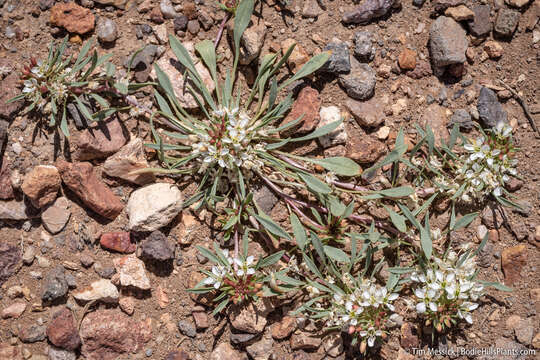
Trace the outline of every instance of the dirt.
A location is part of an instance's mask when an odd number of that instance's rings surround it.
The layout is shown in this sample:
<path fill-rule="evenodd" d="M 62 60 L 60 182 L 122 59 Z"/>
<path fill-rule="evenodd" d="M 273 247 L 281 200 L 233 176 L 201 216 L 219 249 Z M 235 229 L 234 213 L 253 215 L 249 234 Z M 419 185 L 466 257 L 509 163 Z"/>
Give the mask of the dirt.
<path fill-rule="evenodd" d="M 540 330 L 540 299 L 531 291 L 539 287 L 539 243 L 534 240 L 536 226 L 540 225 L 540 144 L 521 107 L 513 98 L 502 102 L 510 122 L 517 122 L 514 138 L 520 149 L 518 171 L 525 184 L 515 193 L 516 201 L 528 201 L 532 208 L 527 217 L 507 209 L 507 226 L 499 229 L 496 241 L 490 243 L 486 261 L 488 266 L 481 269 L 479 277 L 486 280 L 505 282 L 500 259 L 503 249 L 520 244 L 526 244 L 526 262 L 511 294 L 490 289 L 482 301 L 482 306 L 473 313 L 474 322 L 472 326 L 461 325 L 447 336 L 448 345 L 472 348 L 492 347 L 500 338 L 515 341 L 514 334 L 504 324 L 513 315 L 531 319 L 536 336 Z M 28 287 L 31 293 L 27 309 L 19 319 L 0 319 L 0 342 L 22 343 L 15 337 L 19 329 L 41 322 L 48 324 L 56 307 L 39 307 L 31 311 L 32 304 L 39 304 L 43 280 L 32 277 L 29 272 L 40 272 L 44 275 L 56 265 L 71 261 L 79 265 L 77 270 L 67 272 L 75 276 L 78 290 L 101 278 L 92 268 L 86 269 L 78 263 L 81 253 L 76 247 L 80 241 L 94 259 L 105 267 L 113 266 L 112 260 L 120 255 L 101 248 L 97 242 L 101 233 L 127 230 L 127 215 L 123 213 L 113 221 L 105 221 L 88 210 L 70 191 L 62 190 L 72 203 L 70 221 L 59 235 L 49 235 L 37 218 L 28 222 L 0 222 L 0 240 L 24 249 L 34 245 L 38 254 L 50 260 L 50 267 L 41 269 L 36 258 L 31 266 L 23 265 L 16 275 L 9 278 L 0 289 L 0 310 L 13 303 L 5 291 L 15 285 Z M 152 285 L 151 292 L 136 295 L 134 319 L 151 318 L 153 329 L 152 340 L 137 354 L 125 354 L 121 359 L 147 358 L 163 360 L 170 351 L 182 349 L 194 359 L 208 359 L 218 343 L 229 342 L 230 331 L 228 325 L 215 335 L 214 330 L 225 323 L 225 319 L 211 316 L 208 308 L 209 327 L 191 338 L 180 333 L 176 327 L 178 320 L 193 321 L 191 313 L 195 304 L 185 290 L 201 265 L 194 245 L 206 245 L 220 237 L 208 215 L 194 221 L 197 225 L 185 230 L 185 218 L 192 213 L 186 209 L 183 216 L 176 219 L 165 229 L 170 239 L 189 239 L 191 244 L 178 245 L 173 270 L 169 274 L 147 271 Z M 411 0 L 403 0 L 401 8 L 366 26 L 342 25 L 341 20 L 342 13 L 356 4 L 348 0 L 323 1 L 326 8 L 315 21 L 300 17 L 303 0 L 292 0 L 286 9 L 269 0 L 256 4 L 256 16 L 269 27 L 262 54 L 288 38 L 293 38 L 311 55 L 320 52 L 323 46 L 334 38 L 349 42 L 351 53 L 354 46 L 354 33 L 360 30 L 373 32 L 376 56 L 370 64 L 376 71 L 383 63 L 394 67 L 402 48 L 409 47 L 429 61 L 428 41 L 430 24 L 434 21 L 433 6 L 428 0 L 421 9 L 412 5 Z M 504 50 L 501 59 L 481 62 L 478 58 L 484 45 L 472 46 L 477 54 L 475 62 L 465 64 L 465 75 L 459 79 L 439 79 L 433 75 L 414 80 L 405 74 L 392 74 L 386 79 L 377 77 L 374 99 L 388 99 L 384 107 L 389 108 L 400 99 L 407 98 L 407 105 L 400 115 L 386 115 L 384 124 L 395 132 L 402 126 L 411 138 L 415 138 L 414 124 L 420 120 L 427 106 L 425 100 L 430 95 L 436 100 L 442 87 L 447 86 L 449 96 L 444 109 L 476 108 L 476 99 L 468 105 L 464 94 L 454 99 L 456 92 L 472 89 L 477 97 L 481 84 L 499 85 L 496 81 L 500 79 L 515 86 L 530 108 L 538 107 L 540 77 L 538 73 L 539 43 L 533 44 L 531 32 L 518 30 L 510 40 L 500 41 Z M 53 36 L 49 24 L 50 10 L 40 11 L 34 0 L 8 1 L 0 9 L 1 14 L 0 57 L 7 60 L 17 70 L 33 56 L 40 59 L 46 56 L 51 41 L 58 41 L 66 34 L 62 32 Z M 55 151 L 54 133 L 40 130 L 32 117 L 21 116 L 11 119 L 7 149 L 4 155 L 22 174 L 39 164 L 52 164 L 63 151 Z M 156 25 L 149 20 L 149 13 L 142 14 L 130 3 L 124 11 L 96 4 L 92 11 L 96 15 L 109 17 L 118 24 L 119 36 L 114 45 L 95 46 L 99 53 L 114 53 L 113 61 L 120 69 L 126 57 L 149 42 L 147 35 L 142 41 L 136 38 L 136 24 Z M 312 84 L 321 92 L 322 106 L 334 105 L 344 110 L 348 97 L 335 78 L 325 76 Z M 323 346 L 314 352 L 292 351 L 287 339 L 274 341 L 271 359 L 321 359 L 325 357 Z M 381 358 L 393 358 L 397 356 L 401 334 L 399 328 L 392 330 L 388 344 L 384 346 L 380 354 Z M 125 203 L 136 187 L 103 176 L 104 180 Z M 147 122 L 125 117 L 125 123 L 130 133 L 150 140 Z M 467 228 L 454 235 L 456 243 L 475 241 L 477 228 L 481 221 L 480 216 Z M 220 26 L 217 19 L 209 31 L 201 29 L 196 36 L 186 33 L 180 40 L 214 39 Z M 47 354 L 47 340 L 21 346 L 34 354 Z M 18 26 L 24 35 L 22 40 L 5 37 L 4 30 L 10 24 Z M 287 312 L 283 306 L 269 315 L 267 329 Z M 156 293 L 158 286 L 166 291 L 169 301 L 163 308 L 159 306 Z M 219 19 L 223 17 L 210 0 L 197 9 L 205 9 Z M 442 225 L 449 221 L 449 213 L 433 214 L 433 223 Z M 83 308 L 71 298 L 67 300 L 79 320 L 83 315 Z M 403 305 L 397 307 L 406 321 L 413 321 L 413 315 Z M 180 183 L 188 194 L 195 186 L 189 178 Z M 525 232 L 529 239 L 518 240 L 509 230 Z M 174 325 L 170 330 L 161 319 L 167 313 Z M 359 127 L 352 118 L 345 124 L 351 132 Z M 220 44 L 218 53 L 230 48 L 224 36 Z M 13 152 L 13 143 L 20 143 L 24 149 L 18 155 Z M 430 336 L 423 336 L 422 347 L 432 347 Z M 164 20 L 170 34 L 174 32 L 172 20 Z M 84 36 L 83 40 L 96 39 L 94 31 Z M 6 9 L 10 3 L 16 4 L 16 9 L 10 13 Z M 472 78 L 472 85 L 463 88 L 463 82 Z M 438 358 L 466 359 L 461 355 L 456 357 L 444 356 Z M 80 45 L 73 44 L 69 50 L 76 52 Z M 415 33 L 420 24 L 424 24 L 422 33 Z M 48 249 L 44 244 L 49 237 L 52 246 Z M 98 171 L 104 162 L 94 161 Z M 362 130 L 373 134 L 380 128 Z M 71 134 L 78 133 L 74 126 L 70 125 Z M 540 126 L 538 113 L 532 116 Z M 387 140 L 389 149 L 394 145 Z M 470 6 L 473 0 L 464 2 Z"/>

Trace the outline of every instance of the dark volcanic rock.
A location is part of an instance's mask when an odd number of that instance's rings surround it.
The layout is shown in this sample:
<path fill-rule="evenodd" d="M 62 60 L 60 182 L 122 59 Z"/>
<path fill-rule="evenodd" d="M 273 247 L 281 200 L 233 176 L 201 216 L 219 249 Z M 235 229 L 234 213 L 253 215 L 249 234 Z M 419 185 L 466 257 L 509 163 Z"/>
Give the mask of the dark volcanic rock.
<path fill-rule="evenodd" d="M 495 126 L 498 122 L 502 122 L 507 123 L 507 113 L 503 110 L 502 106 L 499 102 L 496 93 L 492 90 L 486 87 L 482 87 L 480 94 L 478 98 L 477 108 L 479 113 L 482 124 L 486 127 L 491 128 Z"/>
<path fill-rule="evenodd" d="M 365 0 L 358 7 L 351 11 L 344 14 L 341 20 L 346 24 L 354 23 L 355 24 L 366 24 L 373 20 L 381 17 L 387 14 L 393 6 L 396 0 Z"/>
<path fill-rule="evenodd" d="M 41 298 L 46 303 L 51 303 L 63 298 L 67 294 L 68 290 L 68 284 L 65 278 L 65 272 L 63 266 L 57 266 L 47 274 L 44 283 L 43 290 Z"/>
<path fill-rule="evenodd" d="M 0 242 L 0 285 L 2 285 L 9 277 L 13 275 L 17 272 L 21 265 L 21 257 L 20 250 L 18 247 L 10 245 L 4 242 Z"/>
<path fill-rule="evenodd" d="M 167 241 L 167 237 L 160 231 L 154 231 L 142 242 L 141 247 L 141 257 L 151 260 L 164 261 L 169 261 L 174 259 L 174 247 Z"/>

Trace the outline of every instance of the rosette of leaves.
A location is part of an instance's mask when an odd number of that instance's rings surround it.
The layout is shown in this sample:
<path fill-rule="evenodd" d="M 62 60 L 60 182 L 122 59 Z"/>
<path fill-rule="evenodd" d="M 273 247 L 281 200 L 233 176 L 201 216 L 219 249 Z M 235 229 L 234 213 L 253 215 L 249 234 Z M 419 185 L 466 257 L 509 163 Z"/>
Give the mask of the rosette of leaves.
<path fill-rule="evenodd" d="M 246 98 L 242 97 L 241 84 L 236 84 L 242 34 L 249 25 L 255 0 L 244 0 L 236 4 L 233 41 L 234 57 L 232 67 L 225 71 L 224 79 L 218 76 L 217 57 L 212 41 L 205 40 L 194 46 L 203 64 L 207 67 L 216 86 L 215 94 L 209 91 L 195 67 L 195 63 L 185 47 L 173 36 L 169 37 L 171 48 L 185 71 L 187 89 L 198 102 L 201 116 L 195 116 L 184 109 L 176 97 L 169 78 L 156 64 L 155 68 L 159 87 L 154 93 L 159 109 L 151 121 L 154 143 L 147 145 L 156 150 L 164 168 L 150 170 L 167 174 L 190 174 L 196 176 L 198 185 L 196 193 L 183 204 L 187 206 L 197 202 L 197 207 L 204 206 L 214 210 L 216 203 L 226 199 L 234 204 L 228 208 L 224 229 L 236 235 L 243 220 L 250 218 L 261 224 L 271 234 L 280 237 L 286 234 L 271 219 L 255 209 L 251 200 L 254 183 L 263 181 L 270 184 L 273 190 L 281 192 L 285 186 L 295 191 L 306 189 L 314 193 L 329 194 L 332 190 L 314 170 L 317 165 L 340 176 L 351 177 L 360 174 L 360 167 L 352 160 L 341 157 L 319 159 L 295 156 L 282 149 L 287 146 L 315 139 L 336 129 L 342 121 L 326 125 L 305 136 L 293 138 L 281 138 L 279 134 L 301 122 L 302 117 L 282 126 L 275 125 L 283 119 L 293 102 L 292 94 L 288 94 L 282 101 L 278 101 L 280 92 L 296 81 L 312 74 L 328 60 L 330 54 L 322 53 L 313 57 L 293 75 L 285 79 L 278 80 L 278 73 L 293 51 L 293 46 L 280 58 L 275 54 L 267 54 L 261 58 L 257 76 Z M 154 119 L 159 119 L 173 131 L 157 132 L 154 126 Z"/>
<path fill-rule="evenodd" d="M 69 133 L 67 116 L 69 104 L 73 104 L 88 122 L 104 120 L 120 110 L 126 110 L 130 108 L 124 99 L 127 95 L 148 84 L 130 84 L 128 80 L 129 76 L 124 79 L 115 79 L 115 66 L 108 61 L 113 54 L 98 56 L 97 51 L 90 52 L 92 45 L 91 40 L 84 44 L 76 58 L 72 55 L 65 57 L 68 39 L 67 35 L 59 46 L 51 44 L 48 56 L 45 60 L 31 59 L 29 64 L 24 66 L 20 77 L 24 86 L 21 93 L 8 101 L 24 100 L 28 105 L 23 109 L 23 114 L 34 112 L 40 119 L 48 117 L 48 126 L 52 128 L 59 128 L 65 136 L 69 138 Z"/>

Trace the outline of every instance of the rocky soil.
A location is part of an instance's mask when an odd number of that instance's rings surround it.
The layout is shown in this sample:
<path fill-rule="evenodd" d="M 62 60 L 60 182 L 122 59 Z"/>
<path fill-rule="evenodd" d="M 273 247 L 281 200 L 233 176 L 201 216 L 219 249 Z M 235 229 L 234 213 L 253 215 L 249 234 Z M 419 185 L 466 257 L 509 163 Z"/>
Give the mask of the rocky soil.
<path fill-rule="evenodd" d="M 136 82 L 153 80 L 152 63 L 158 63 L 171 78 L 178 97 L 186 109 L 198 106 L 185 90 L 183 76 L 175 66 L 166 34 L 174 34 L 187 46 L 203 39 L 215 39 L 224 14 L 212 0 L 102 0 L 60 1 L 0 0 L 0 359 L 215 359 L 358 359 L 339 335 L 321 335 L 313 323 L 287 315 L 292 305 L 267 301 L 248 307 L 233 307 L 225 314 L 213 318 L 209 298 L 190 296 L 185 290 L 202 279 L 197 270 L 207 265 L 194 246 L 222 240 L 210 213 L 182 209 L 182 202 L 196 186 L 190 178 L 171 179 L 129 174 L 132 170 L 158 164 L 154 153 L 142 144 L 150 139 L 148 121 L 123 114 L 100 124 L 86 125 L 72 108 L 69 141 L 39 126 L 37 117 L 16 115 L 22 103 L 4 104 L 20 90 L 17 73 L 30 57 L 45 58 L 51 42 L 69 36 L 69 53 L 76 53 L 83 41 L 93 39 L 99 53 L 113 53 L 116 67 L 125 71 L 131 54 L 142 48 L 132 65 Z M 489 204 L 469 227 L 458 232 L 459 240 L 478 242 L 489 231 L 489 243 L 479 257 L 481 279 L 502 282 L 515 290 L 510 294 L 491 289 L 474 315 L 474 323 L 432 341 L 405 306 L 398 306 L 399 317 L 386 344 L 373 357 L 388 359 L 415 359 L 411 348 L 501 348 L 540 351 L 540 161 L 539 138 L 519 102 L 525 103 L 532 118 L 539 125 L 540 0 L 289 0 L 287 5 L 277 0 L 259 1 L 241 58 L 242 81 L 252 82 L 261 54 L 279 52 L 297 43 L 287 67 L 293 72 L 319 51 L 332 50 L 332 57 L 317 77 L 291 88 L 298 96 L 286 122 L 306 113 L 299 133 L 306 133 L 346 113 L 348 119 L 333 135 L 304 146 L 300 152 L 320 151 L 327 155 L 347 155 L 367 168 L 390 150 L 399 128 L 404 128 L 411 144 L 416 140 L 415 124 L 431 125 L 437 138 L 446 138 L 454 123 L 474 137 L 474 122 L 489 128 L 501 120 L 512 124 L 519 151 L 519 179 L 510 186 L 523 210 L 495 211 Z M 286 211 L 268 189 L 262 189 L 259 202 L 278 222 Z M 421 358 L 535 359 L 538 355 L 490 356 L 456 354 Z M 232 53 L 225 34 L 217 50 L 224 65 L 230 62 Z M 139 102 L 151 106 L 151 88 L 141 92 Z M 448 211 L 433 215 L 433 222 L 443 224 L 449 220 Z M 253 243 L 250 253 L 265 254 L 263 246 Z"/>

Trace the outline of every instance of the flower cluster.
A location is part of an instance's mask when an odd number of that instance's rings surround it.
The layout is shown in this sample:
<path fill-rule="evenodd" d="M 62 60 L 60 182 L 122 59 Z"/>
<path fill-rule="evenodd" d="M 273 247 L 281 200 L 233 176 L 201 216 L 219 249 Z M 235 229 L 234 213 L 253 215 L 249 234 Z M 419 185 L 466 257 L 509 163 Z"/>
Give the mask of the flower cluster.
<path fill-rule="evenodd" d="M 384 287 L 374 283 L 368 279 L 363 279 L 352 291 L 342 294 L 335 293 L 326 307 L 328 314 L 326 317 L 327 325 L 343 328 L 350 334 L 362 341 L 361 348 L 366 346 L 373 347 L 377 338 L 385 337 L 385 323 L 390 312 L 394 311 L 394 306 L 392 303 L 400 296 L 396 293 L 391 293 Z"/>
<path fill-rule="evenodd" d="M 248 170 L 255 168 L 262 168 L 263 162 L 256 156 L 256 151 L 263 151 L 265 144 L 261 143 L 254 144 L 254 137 L 259 133 L 255 130 L 257 125 L 252 123 L 251 119 L 245 112 L 241 112 L 238 108 L 231 108 L 221 107 L 212 113 L 214 126 L 210 125 L 210 129 L 201 127 L 197 129 L 196 134 L 191 137 L 193 150 L 198 156 L 202 163 L 200 170 L 203 173 L 207 168 L 216 164 L 220 167 L 226 169 L 242 168 Z"/>
<path fill-rule="evenodd" d="M 452 178 L 437 177 L 436 182 L 449 188 L 449 194 L 453 195 L 460 191 L 460 199 L 465 202 L 469 202 L 475 199 L 481 200 L 490 194 L 498 197 L 502 195 L 505 183 L 509 181 L 510 176 L 517 176 L 516 168 L 517 160 L 513 158 L 512 129 L 509 125 L 499 122 L 496 127 L 488 131 L 486 135 L 481 136 L 464 145 L 465 154 L 461 155 Z M 441 165 L 435 160 L 430 163 L 439 169 Z"/>
<path fill-rule="evenodd" d="M 211 274 L 209 277 L 204 280 L 204 284 L 208 285 L 212 285 L 215 289 L 219 289 L 224 283 L 226 278 L 242 277 L 246 277 L 255 274 L 254 261 L 254 257 L 249 255 L 246 259 L 234 258 L 231 257 L 228 250 L 222 250 L 223 254 L 228 262 L 228 266 L 217 264 L 212 267 Z M 234 270 L 235 266 L 237 270 Z"/>
<path fill-rule="evenodd" d="M 417 300 L 415 307 L 417 312 L 427 318 L 426 324 L 432 324 L 440 332 L 445 327 L 450 327 L 451 323 L 455 323 L 455 318 L 463 319 L 472 324 L 471 312 L 479 306 L 475 301 L 483 294 L 484 286 L 473 280 L 476 270 L 476 262 L 474 256 L 469 257 L 466 251 L 463 256 L 468 256 L 464 259 L 454 251 L 449 251 L 445 258 L 434 257 L 431 266 L 426 269 L 421 269 L 411 274 L 411 280 L 418 284 L 413 293 Z M 469 247 L 465 245 L 464 250 Z"/>

